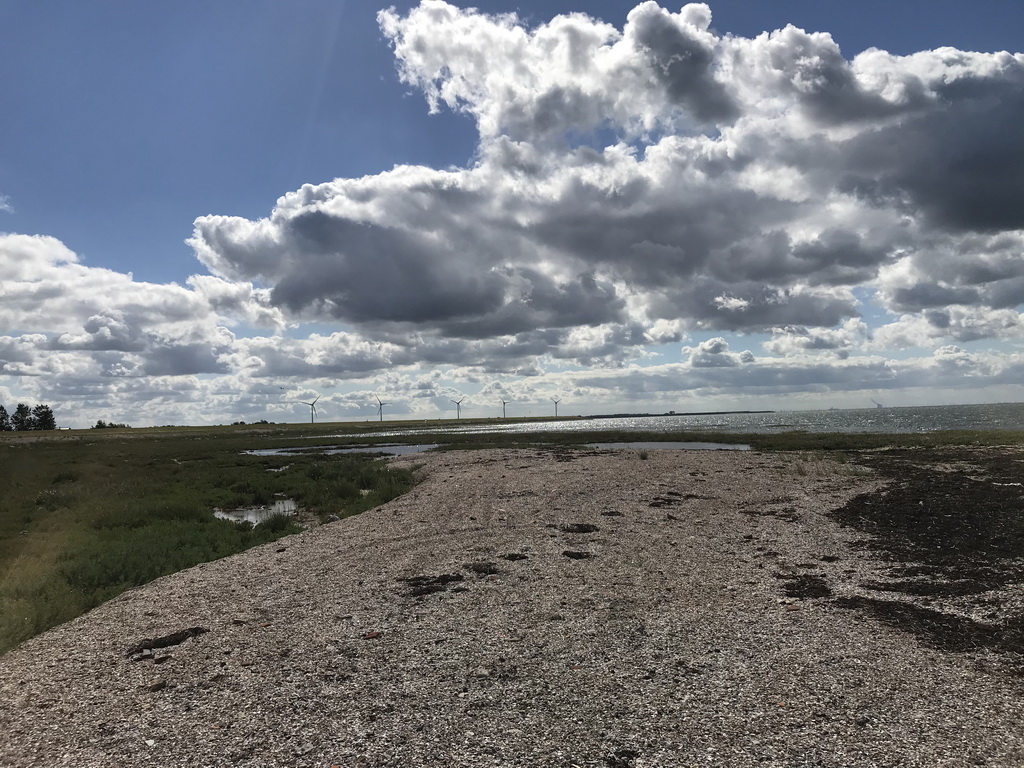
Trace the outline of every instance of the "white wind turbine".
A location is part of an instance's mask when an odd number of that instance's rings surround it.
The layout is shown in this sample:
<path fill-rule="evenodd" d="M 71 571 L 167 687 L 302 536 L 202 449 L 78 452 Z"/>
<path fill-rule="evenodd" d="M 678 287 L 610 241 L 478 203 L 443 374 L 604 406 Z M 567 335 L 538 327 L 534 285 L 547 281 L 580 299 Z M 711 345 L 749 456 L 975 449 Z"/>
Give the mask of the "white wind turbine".
<path fill-rule="evenodd" d="M 453 399 L 450 401 L 457 405 L 457 419 L 461 419 L 461 402 L 465 399 L 465 395 L 457 401 Z"/>
<path fill-rule="evenodd" d="M 554 413 L 556 419 L 558 416 L 558 404 L 560 401 L 560 399 L 552 398 L 551 399 L 554 404 Z"/>
<path fill-rule="evenodd" d="M 512 401 L 505 401 L 502 397 L 501 400 L 503 411 L 502 418 L 506 418 L 506 407 L 507 403 Z"/>
<path fill-rule="evenodd" d="M 382 402 L 378 396 L 374 396 L 378 403 L 378 407 L 377 411 L 379 419 L 382 423 L 383 420 L 383 406 L 391 404 L 389 403 Z"/>
<path fill-rule="evenodd" d="M 316 412 L 315 403 L 319 400 L 320 396 L 318 393 L 316 397 L 313 402 L 309 402 L 299 401 L 303 404 L 310 406 L 311 410 L 311 423 L 314 423 L 315 421 Z"/>

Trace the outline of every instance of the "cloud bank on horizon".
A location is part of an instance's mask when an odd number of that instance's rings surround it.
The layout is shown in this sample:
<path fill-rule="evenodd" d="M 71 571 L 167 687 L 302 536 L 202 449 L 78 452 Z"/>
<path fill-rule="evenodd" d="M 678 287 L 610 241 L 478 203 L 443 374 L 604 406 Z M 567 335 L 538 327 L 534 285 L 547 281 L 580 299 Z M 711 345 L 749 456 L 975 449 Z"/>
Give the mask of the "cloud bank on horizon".
<path fill-rule="evenodd" d="M 82 426 L 102 417 L 142 424 L 290 418 L 280 390 L 324 392 L 324 419 L 367 418 L 375 392 L 387 397 L 393 415 L 437 416 L 455 393 L 469 392 L 481 411 L 505 398 L 529 404 L 564 395 L 563 412 L 803 405 L 858 405 L 882 391 L 908 403 L 1022 399 L 1024 315 L 1024 146 L 1016 134 L 1024 112 L 1024 55 L 939 49 L 899 57 L 873 48 L 846 59 L 830 36 L 789 27 L 749 38 L 715 33 L 709 6 L 691 3 L 675 14 L 650 1 L 634 7 L 621 28 L 577 13 L 527 28 L 515 15 L 493 16 L 434 0 L 425 0 L 406 14 L 384 9 L 377 17 L 404 84 L 425 96 L 426 109 L 460 112 L 475 122 L 479 142 L 467 167 L 398 166 L 363 178 L 340 178 L 287 192 L 261 220 L 211 214 L 196 219 L 190 244 L 205 270 L 182 285 L 136 282 L 131 275 L 88 266 L 62 242 L 44 235 L 0 234 L 0 337 L 0 403 L 23 399 L 56 403 Z"/>

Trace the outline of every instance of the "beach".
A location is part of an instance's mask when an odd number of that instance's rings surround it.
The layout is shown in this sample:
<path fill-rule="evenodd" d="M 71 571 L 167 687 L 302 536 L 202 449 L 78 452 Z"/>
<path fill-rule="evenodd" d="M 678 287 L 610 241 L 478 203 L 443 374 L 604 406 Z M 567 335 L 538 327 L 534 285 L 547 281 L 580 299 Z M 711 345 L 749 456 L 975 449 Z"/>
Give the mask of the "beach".
<path fill-rule="evenodd" d="M 415 489 L 382 507 L 152 582 L 19 646 L 0 660 L 0 766 L 564 766 L 630 768 L 661 766 L 1019 766 L 1024 764 L 1021 561 L 1012 514 L 1020 517 L 1021 454 L 1017 449 L 962 449 L 928 452 L 869 452 L 840 461 L 825 456 L 741 451 L 601 451 L 499 450 L 421 454 L 392 460 L 419 469 Z"/>

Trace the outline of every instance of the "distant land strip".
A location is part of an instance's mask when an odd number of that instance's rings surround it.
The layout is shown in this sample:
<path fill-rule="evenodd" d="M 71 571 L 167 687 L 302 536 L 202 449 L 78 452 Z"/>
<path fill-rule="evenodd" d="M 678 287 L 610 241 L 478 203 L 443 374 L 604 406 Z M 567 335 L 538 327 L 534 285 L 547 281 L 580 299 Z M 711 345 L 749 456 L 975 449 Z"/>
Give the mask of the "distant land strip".
<path fill-rule="evenodd" d="M 763 414 L 776 413 L 772 410 L 730 410 L 728 411 L 694 412 L 676 412 L 672 411 L 663 413 L 626 413 L 602 414 L 583 416 L 578 418 L 585 419 L 637 418 L 650 417 L 675 416 L 705 416 L 724 415 L 747 414 Z"/>

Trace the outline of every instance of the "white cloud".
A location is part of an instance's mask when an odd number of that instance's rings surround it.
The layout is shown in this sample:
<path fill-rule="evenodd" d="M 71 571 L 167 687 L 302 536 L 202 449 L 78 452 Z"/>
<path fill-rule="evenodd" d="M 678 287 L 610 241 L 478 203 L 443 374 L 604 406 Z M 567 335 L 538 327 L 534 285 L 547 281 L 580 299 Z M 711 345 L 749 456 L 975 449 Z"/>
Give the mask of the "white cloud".
<path fill-rule="evenodd" d="M 273 308 L 245 309 L 246 304 L 258 306 L 257 297 L 243 285 L 232 286 L 233 303 L 214 291 L 215 278 L 196 278 L 194 284 L 203 290 L 133 281 L 130 275 L 84 265 L 70 249 L 53 237 L 0 234 L 0 327 L 16 330 L 30 330 L 33 351 L 32 365 L 44 370 L 58 359 L 71 359 L 70 352 L 95 353 L 89 358 L 108 375 L 129 376 L 227 372 L 219 357 L 234 343 L 233 335 L 223 325 L 226 316 L 250 317 L 263 312 L 278 316 Z M 20 369 L 26 373 L 36 369 L 31 367 Z"/>
<path fill-rule="evenodd" d="M 684 346 L 682 351 L 689 356 L 689 365 L 693 368 L 722 368 L 735 367 L 741 364 L 753 363 L 755 359 L 752 353 L 748 350 L 738 354 L 730 352 L 728 343 L 723 337 L 716 337 L 699 343 L 696 347 Z"/>
<path fill-rule="evenodd" d="M 0 235 L 1 372 L 28 382 L 58 376 L 107 392 L 142 393 L 118 381 L 198 377 L 182 397 L 206 397 L 210 378 L 250 392 L 272 379 L 351 382 L 325 401 L 342 413 L 355 412 L 353 383 L 390 387 L 412 413 L 441 408 L 454 381 L 540 399 L 565 390 L 608 403 L 638 380 L 643 391 L 798 392 L 956 384 L 947 375 L 953 352 L 892 362 L 890 348 L 934 348 L 988 339 L 1020 343 L 1024 280 L 1024 150 L 1016 128 L 1024 114 L 1024 56 L 939 50 L 898 57 L 872 48 L 847 61 L 830 35 L 788 27 L 749 38 L 717 35 L 706 4 L 690 4 L 673 13 L 650 1 L 633 8 L 620 27 L 573 13 L 530 27 L 513 15 L 492 16 L 436 0 L 425 0 L 407 13 L 381 11 L 379 25 L 393 48 L 401 80 L 424 95 L 427 109 L 459 111 L 473 120 L 480 135 L 472 163 L 463 168 L 396 167 L 375 175 L 312 183 L 283 195 L 264 219 L 211 215 L 197 218 L 190 243 L 209 274 L 195 275 L 182 286 L 136 282 L 132 276 L 87 266 L 54 238 Z M 648 348 L 693 338 L 713 337 L 683 348 L 685 360 L 672 369 L 630 364 L 648 359 Z M 974 381 L 1005 382 L 1017 359 L 971 353 Z M 729 350 L 737 334 L 770 334 L 762 356 Z M 881 309 L 898 318 L 882 327 L 870 327 Z"/>
<path fill-rule="evenodd" d="M 872 49 L 847 62 L 829 35 L 789 28 L 750 39 L 714 35 L 707 6 L 692 4 L 673 14 L 648 1 L 631 11 L 622 30 L 577 13 L 528 29 L 513 15 L 494 17 L 431 0 L 402 15 L 393 10 L 380 13 L 381 28 L 393 46 L 403 81 L 423 91 L 431 109 L 449 108 L 471 114 L 481 133 L 476 162 L 468 168 L 445 171 L 405 166 L 374 176 L 309 185 L 281 199 L 269 218 L 256 221 L 210 215 L 197 220 L 193 244 L 201 260 L 219 275 L 266 284 L 271 303 L 292 317 L 351 322 L 373 338 L 413 325 L 424 335 L 475 339 L 544 330 L 556 348 L 575 328 L 685 320 L 691 327 L 739 331 L 768 330 L 782 325 L 835 326 L 858 314 L 848 288 L 868 284 L 903 259 L 928 260 L 925 249 L 947 226 L 933 215 L 962 196 L 933 180 L 934 170 L 915 147 L 925 142 L 937 156 L 973 147 L 971 132 L 951 129 L 966 119 L 984 128 L 1013 170 L 1019 154 L 1008 123 L 988 122 L 992 114 L 1023 108 L 1024 59 L 1001 54 L 952 56 L 943 51 L 902 58 Z M 1013 224 L 1018 175 L 990 163 L 985 173 L 1008 226 Z M 995 214 L 988 208 L 976 226 L 991 227 Z M 985 253 L 1005 267 L 1016 256 Z M 587 146 L 601 132 L 612 144 Z M 900 302 L 882 283 L 884 301 Z"/>
<path fill-rule="evenodd" d="M 917 347 L 930 347 L 943 340 L 965 342 L 992 339 L 1012 340 L 1019 341 L 1024 339 L 1024 315 L 1014 310 L 995 310 L 982 307 L 967 307 L 954 305 L 926 311 L 920 314 L 903 315 L 893 322 L 881 326 L 872 332 L 871 349 L 893 349 Z"/>
<path fill-rule="evenodd" d="M 763 344 L 764 349 L 771 354 L 782 356 L 792 356 L 822 354 L 830 354 L 845 359 L 854 350 L 863 349 L 870 336 L 870 329 L 864 321 L 858 318 L 852 318 L 844 322 L 840 328 L 809 328 L 801 326 L 790 326 L 773 329 L 773 338 Z"/>

